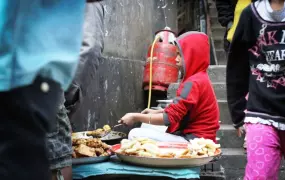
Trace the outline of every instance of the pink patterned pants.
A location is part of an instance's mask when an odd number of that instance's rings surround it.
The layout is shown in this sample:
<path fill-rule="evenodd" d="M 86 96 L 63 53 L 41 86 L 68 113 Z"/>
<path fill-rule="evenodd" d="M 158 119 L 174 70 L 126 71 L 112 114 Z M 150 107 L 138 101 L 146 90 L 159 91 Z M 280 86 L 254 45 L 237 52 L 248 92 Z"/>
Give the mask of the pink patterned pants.
<path fill-rule="evenodd" d="M 285 131 L 281 131 L 271 126 L 259 124 L 251 124 L 246 124 L 247 154 L 247 162 L 245 175 L 244 180 L 276 180 L 278 179 L 280 164 L 282 158 L 285 154 Z"/>

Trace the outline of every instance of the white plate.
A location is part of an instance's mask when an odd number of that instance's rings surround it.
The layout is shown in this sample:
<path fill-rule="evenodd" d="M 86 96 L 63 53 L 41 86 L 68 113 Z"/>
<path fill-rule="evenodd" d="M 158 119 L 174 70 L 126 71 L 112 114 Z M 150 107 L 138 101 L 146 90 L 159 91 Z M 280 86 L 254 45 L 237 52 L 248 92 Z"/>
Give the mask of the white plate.
<path fill-rule="evenodd" d="M 117 153 L 116 154 L 117 156 L 121 161 L 129 163 L 136 165 L 151 167 L 161 167 L 165 168 L 176 167 L 174 168 L 183 167 L 198 167 L 207 164 L 215 158 L 213 157 L 193 158 L 150 158 L 134 156 L 130 156 Z"/>

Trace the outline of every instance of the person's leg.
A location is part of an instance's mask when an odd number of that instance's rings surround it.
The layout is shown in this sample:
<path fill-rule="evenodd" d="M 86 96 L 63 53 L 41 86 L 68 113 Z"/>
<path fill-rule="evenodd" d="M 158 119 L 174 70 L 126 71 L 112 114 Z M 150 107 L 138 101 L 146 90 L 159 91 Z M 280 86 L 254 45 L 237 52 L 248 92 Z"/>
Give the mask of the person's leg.
<path fill-rule="evenodd" d="M 61 100 L 58 106 L 58 110 L 56 120 L 56 128 L 52 131 L 48 133 L 47 138 L 47 146 L 49 154 L 50 168 L 51 169 L 53 173 L 52 172 L 53 179 L 58 180 L 58 176 L 62 175 L 64 178 L 64 180 L 72 180 L 72 173 L 70 169 L 71 169 L 72 163 L 72 154 L 71 131 L 71 127 L 68 116 L 67 115 L 67 111 L 64 105 L 64 93 L 62 92 Z M 59 174 L 58 171 L 62 171 Z"/>
<path fill-rule="evenodd" d="M 0 98 L 1 102 L 0 107 L 0 173 L 0 180 L 50 180 L 51 176 L 49 169 L 49 163 L 46 148 L 46 133 L 53 128 L 57 109 L 56 105 L 58 101 L 60 86 L 56 83 L 50 80 L 38 77 L 32 85 L 19 88 L 6 92 L 0 92 Z M 48 87 L 45 91 L 41 90 L 43 86 Z"/>
<path fill-rule="evenodd" d="M 260 124 L 246 124 L 246 128 L 247 132 L 246 136 L 247 140 L 247 162 L 245 176 L 244 180 L 251 180 L 255 179 L 266 180 L 268 179 L 273 180 L 277 180 L 278 178 L 279 171 L 281 159 L 280 142 L 281 144 L 278 132 L 274 127 Z"/>
<path fill-rule="evenodd" d="M 152 129 L 142 128 L 135 128 L 131 130 L 128 137 L 129 139 L 133 139 L 139 137 L 143 137 L 152 139 L 156 141 L 163 142 L 189 142 L 183 137 L 174 135 L 167 133 L 156 131 Z"/>

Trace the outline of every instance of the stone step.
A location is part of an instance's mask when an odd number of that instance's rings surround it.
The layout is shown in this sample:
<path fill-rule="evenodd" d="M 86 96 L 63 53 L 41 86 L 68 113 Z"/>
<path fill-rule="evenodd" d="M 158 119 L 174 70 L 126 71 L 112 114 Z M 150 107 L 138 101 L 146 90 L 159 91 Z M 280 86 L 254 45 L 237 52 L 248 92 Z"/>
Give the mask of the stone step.
<path fill-rule="evenodd" d="M 215 5 L 215 1 L 213 0 L 208 0 L 208 7 L 211 8 L 215 8 L 216 6 Z"/>
<path fill-rule="evenodd" d="M 226 51 L 225 53 L 224 49 L 216 49 L 216 54 L 217 60 L 219 65 L 226 65 L 227 64 L 227 60 Z"/>
<path fill-rule="evenodd" d="M 243 148 L 222 148 L 222 156 L 219 162 L 222 166 L 223 168 L 228 169 L 226 168 L 233 169 L 241 169 L 245 168 L 246 164 L 246 156 L 245 152 Z"/>
<path fill-rule="evenodd" d="M 225 82 L 212 82 L 212 85 L 214 89 L 216 97 L 218 100 L 225 100 L 227 99 L 226 94 L 226 86 Z"/>
<path fill-rule="evenodd" d="M 224 168 L 226 179 L 227 180 L 242 180 L 244 179 L 245 169 L 244 167 L 244 169 L 240 169 L 226 168 L 225 170 Z"/>
<path fill-rule="evenodd" d="M 213 87 L 215 92 L 215 94 L 218 100 L 226 100 L 226 86 L 225 82 L 212 82 Z M 179 83 L 173 83 L 169 85 L 167 93 L 167 97 L 168 99 L 172 99 L 176 97 L 176 92 L 179 86 Z"/>
<path fill-rule="evenodd" d="M 208 74 L 210 78 L 211 81 L 214 82 L 225 82 L 226 80 L 226 66 L 224 65 L 213 65 L 209 67 L 208 70 Z"/>
<path fill-rule="evenodd" d="M 231 125 L 234 123 L 232 123 L 228 107 L 227 101 L 225 100 L 218 100 L 218 102 L 220 113 L 220 123 L 222 124 L 226 124 Z"/>
<path fill-rule="evenodd" d="M 217 166 L 219 165 L 221 169 L 220 171 L 223 172 L 226 178 L 226 180 L 234 180 L 238 179 L 244 175 L 244 169 L 246 165 L 246 156 L 245 152 L 243 148 L 223 148 L 222 146 L 222 154 L 221 158 L 214 164 Z M 239 179 L 242 180 L 243 178 Z"/>
<path fill-rule="evenodd" d="M 213 40 L 214 40 L 215 49 L 224 49 L 224 36 L 214 36 Z"/>
<path fill-rule="evenodd" d="M 218 141 L 221 145 L 222 148 L 243 148 L 244 140 L 244 134 L 242 137 L 238 137 L 236 131 L 236 129 L 231 125 L 225 124 L 221 124 L 220 128 L 217 134 L 217 138 L 219 138 L 219 141 Z"/>
<path fill-rule="evenodd" d="M 219 27 L 222 27 L 219 22 L 218 19 L 218 17 L 216 16 L 212 16 L 214 17 L 210 17 L 211 27 L 217 27 L 215 26 Z"/>
<path fill-rule="evenodd" d="M 215 37 L 223 37 L 225 33 L 225 28 L 224 28 L 220 26 L 214 26 L 210 29 L 212 29 L 212 36 Z"/>
<path fill-rule="evenodd" d="M 209 13 L 211 17 L 217 17 L 218 13 L 217 15 L 217 10 L 215 6 L 213 6 L 209 8 Z"/>
<path fill-rule="evenodd" d="M 244 175 L 247 161 L 246 159 L 246 155 L 244 149 L 240 148 L 222 148 L 222 156 L 220 160 L 218 161 L 221 165 L 224 172 L 225 172 L 226 180 L 243 180 Z M 280 171 L 279 175 L 279 179 L 281 180 L 285 179 L 284 159 L 281 163 Z"/>

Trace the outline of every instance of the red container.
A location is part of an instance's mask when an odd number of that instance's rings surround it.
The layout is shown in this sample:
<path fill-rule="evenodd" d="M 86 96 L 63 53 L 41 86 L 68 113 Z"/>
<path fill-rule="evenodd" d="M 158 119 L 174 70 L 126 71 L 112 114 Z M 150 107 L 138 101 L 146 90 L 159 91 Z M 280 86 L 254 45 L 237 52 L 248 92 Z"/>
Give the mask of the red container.
<path fill-rule="evenodd" d="M 169 84 L 177 82 L 178 78 L 179 68 L 176 64 L 177 50 L 176 46 L 168 42 L 169 33 L 174 33 L 168 30 L 163 30 L 156 33 L 163 32 L 163 36 L 166 38 L 162 38 L 162 40 L 158 42 L 154 45 L 152 72 L 152 90 L 165 91 L 167 91 Z M 147 59 L 144 71 L 143 78 L 143 86 L 144 90 L 149 90 L 150 70 L 150 61 L 151 51 L 152 45 L 150 45 L 148 50 Z"/>

